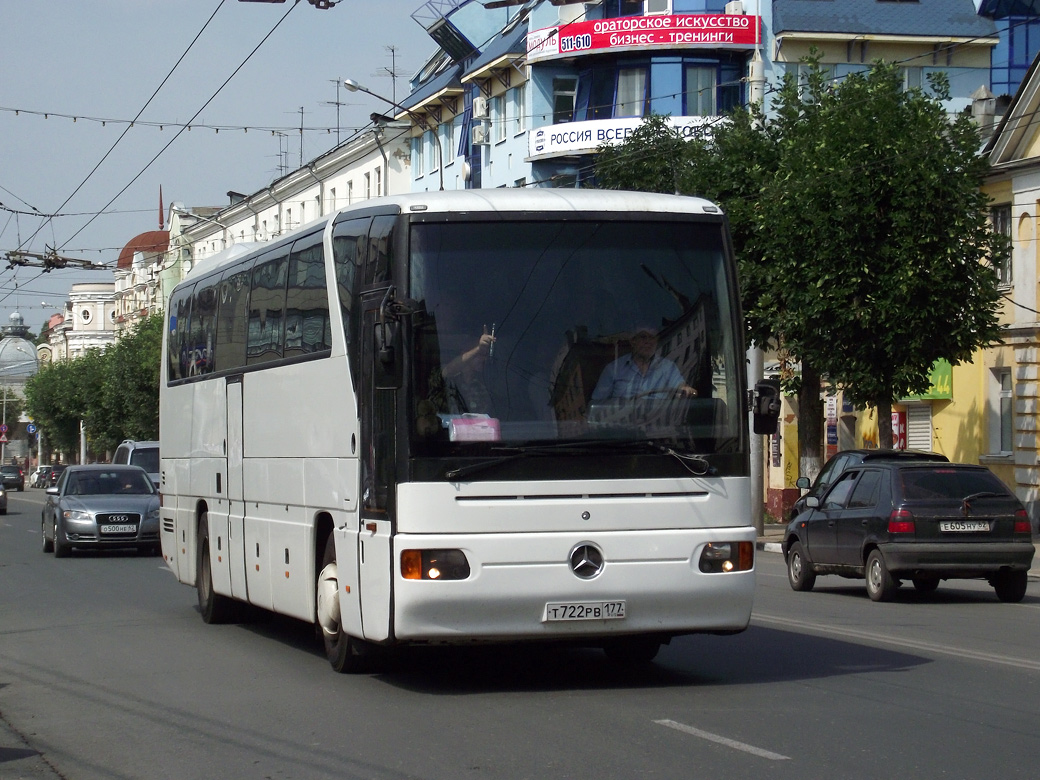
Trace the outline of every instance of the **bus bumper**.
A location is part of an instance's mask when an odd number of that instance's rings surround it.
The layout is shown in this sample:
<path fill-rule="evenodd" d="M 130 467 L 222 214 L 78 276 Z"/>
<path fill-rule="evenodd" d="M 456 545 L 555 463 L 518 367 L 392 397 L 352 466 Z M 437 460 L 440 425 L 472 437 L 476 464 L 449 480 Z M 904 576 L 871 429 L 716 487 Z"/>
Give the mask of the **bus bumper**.
<path fill-rule="evenodd" d="M 701 571 L 701 558 L 707 544 L 749 542 L 753 556 L 755 533 L 752 527 L 597 532 L 590 535 L 567 533 L 440 535 L 399 534 L 395 539 L 393 634 L 397 641 L 568 640 L 651 633 L 667 635 L 701 632 L 733 632 L 745 629 L 750 619 L 755 582 L 754 567 L 743 571 Z M 470 566 L 466 579 L 407 579 L 401 572 L 403 550 L 462 550 Z M 601 552 L 601 564 L 594 572 L 576 562 L 586 544 Z M 590 605 L 623 603 L 623 617 L 602 617 Z"/>

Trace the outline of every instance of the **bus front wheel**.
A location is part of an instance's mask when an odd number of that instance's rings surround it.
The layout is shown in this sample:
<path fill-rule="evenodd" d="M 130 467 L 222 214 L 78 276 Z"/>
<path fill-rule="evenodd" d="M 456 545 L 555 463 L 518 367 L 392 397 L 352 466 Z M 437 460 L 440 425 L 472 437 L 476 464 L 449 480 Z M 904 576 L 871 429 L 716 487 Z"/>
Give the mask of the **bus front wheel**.
<path fill-rule="evenodd" d="M 200 520 L 197 542 L 196 561 L 196 584 L 199 609 L 203 619 L 208 624 L 222 624 L 233 620 L 235 613 L 235 603 L 231 598 L 217 593 L 213 589 L 211 565 L 208 537 L 208 514 L 204 512 Z"/>
<path fill-rule="evenodd" d="M 331 531 L 326 540 L 321 568 L 317 578 L 316 591 L 316 599 L 317 625 L 322 638 L 326 655 L 333 669 L 341 673 L 354 673 L 367 671 L 371 650 L 364 641 L 350 636 L 343 631 L 339 600 L 340 588 L 336 556 L 335 536 Z"/>

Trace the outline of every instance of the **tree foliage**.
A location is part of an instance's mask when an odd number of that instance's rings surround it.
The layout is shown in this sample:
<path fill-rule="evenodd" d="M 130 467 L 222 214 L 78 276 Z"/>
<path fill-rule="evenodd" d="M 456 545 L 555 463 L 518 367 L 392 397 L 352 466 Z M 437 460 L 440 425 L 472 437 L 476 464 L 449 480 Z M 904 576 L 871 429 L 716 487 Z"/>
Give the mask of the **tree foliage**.
<path fill-rule="evenodd" d="M 110 451 L 123 439 L 158 439 L 158 397 L 162 326 L 162 315 L 156 314 L 144 320 L 106 350 L 90 350 L 84 355 L 69 361 L 46 364 L 26 383 L 26 408 L 53 447 L 68 452 L 78 452 L 80 421 L 85 423 L 88 444 L 95 453 Z"/>
<path fill-rule="evenodd" d="M 899 68 L 879 62 L 834 84 L 810 57 L 808 81 L 799 83 L 791 73 L 785 78 L 768 117 L 758 105 L 734 112 L 703 136 L 685 142 L 661 117 L 650 117 L 623 145 L 601 148 L 596 171 L 601 187 L 699 194 L 722 203 L 729 217 L 740 264 L 743 304 L 750 338 L 800 363 L 801 373 L 786 384 L 799 393 L 799 442 L 803 471 L 818 469 L 822 445 L 821 375 L 851 400 L 878 407 L 882 446 L 891 441 L 890 410 L 893 401 L 928 389 L 931 366 L 941 357 L 955 364 L 970 360 L 975 349 L 1000 340 L 995 264 L 1006 261 L 1007 245 L 988 228 L 988 202 L 979 189 L 988 163 L 978 155 L 980 136 L 970 117 L 962 114 L 951 120 L 942 103 L 949 89 L 941 73 L 930 80 L 930 90 L 904 89 Z"/>

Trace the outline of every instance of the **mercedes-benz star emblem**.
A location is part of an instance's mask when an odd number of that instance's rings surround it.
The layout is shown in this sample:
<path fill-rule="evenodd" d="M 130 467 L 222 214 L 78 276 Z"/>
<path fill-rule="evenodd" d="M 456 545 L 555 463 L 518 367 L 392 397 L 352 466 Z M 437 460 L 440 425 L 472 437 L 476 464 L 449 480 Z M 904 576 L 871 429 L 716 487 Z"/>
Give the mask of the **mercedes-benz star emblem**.
<path fill-rule="evenodd" d="M 591 579 L 597 576 L 603 569 L 604 560 L 602 551 L 596 546 L 590 543 L 581 543 L 572 550 L 569 557 L 570 566 L 576 576 L 583 579 Z"/>

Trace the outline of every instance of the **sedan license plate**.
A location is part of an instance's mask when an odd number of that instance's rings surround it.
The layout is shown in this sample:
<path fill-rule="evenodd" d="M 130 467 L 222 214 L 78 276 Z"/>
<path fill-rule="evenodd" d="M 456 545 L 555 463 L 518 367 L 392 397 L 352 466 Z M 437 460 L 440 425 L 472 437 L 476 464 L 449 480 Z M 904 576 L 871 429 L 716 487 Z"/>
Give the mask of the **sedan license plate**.
<path fill-rule="evenodd" d="M 111 524 L 107 525 L 101 525 L 98 530 L 103 534 L 119 534 L 136 533 L 137 529 L 137 526 L 133 524 Z"/>
<path fill-rule="evenodd" d="M 569 602 L 550 603 L 546 604 L 543 622 L 618 619 L 625 619 L 626 601 Z"/>
<path fill-rule="evenodd" d="M 941 532 L 989 532 L 991 527 L 989 521 L 974 521 L 940 521 L 939 526 Z"/>

